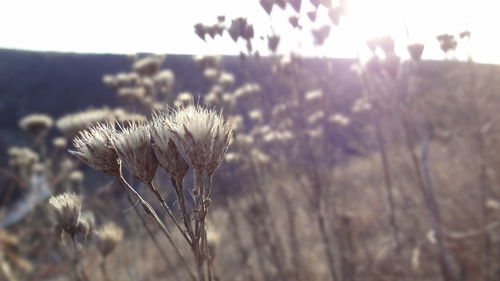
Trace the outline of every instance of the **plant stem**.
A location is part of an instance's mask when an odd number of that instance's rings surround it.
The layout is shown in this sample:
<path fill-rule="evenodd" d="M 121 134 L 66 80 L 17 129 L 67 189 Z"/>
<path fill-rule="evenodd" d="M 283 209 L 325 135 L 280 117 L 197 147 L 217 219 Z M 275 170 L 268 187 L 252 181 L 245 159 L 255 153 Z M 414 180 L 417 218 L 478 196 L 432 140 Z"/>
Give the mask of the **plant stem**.
<path fill-rule="evenodd" d="M 156 223 L 157 223 L 169 242 L 173 246 L 190 276 L 194 281 L 196 281 L 196 278 L 192 272 L 180 249 L 176 245 L 171 236 L 167 228 L 160 219 L 157 214 L 147 201 L 144 200 L 141 196 L 135 189 L 130 186 L 123 176 L 121 166 L 121 161 L 120 164 L 120 171 L 118 177 L 123 186 L 133 194 L 139 201 L 147 214 L 153 218 Z"/>
<path fill-rule="evenodd" d="M 133 208 L 135 212 L 141 221 L 142 224 L 145 229 L 152 240 L 164 261 L 170 271 L 174 273 L 176 280 L 181 280 L 176 269 L 175 271 L 174 268 L 170 260 L 163 250 L 159 242 L 156 238 L 154 234 L 148 225 L 144 217 L 141 213 L 137 208 Z M 131 197 L 129 192 L 127 192 L 127 196 L 128 200 L 133 207 L 134 203 L 132 198 Z"/>
<path fill-rule="evenodd" d="M 191 238 L 187 236 L 186 232 L 182 229 L 177 220 L 173 214 L 171 210 L 167 204 L 166 201 L 159 191 L 153 183 L 153 181 L 151 181 L 148 185 L 156 196 L 157 198 L 160 202 L 162 206 L 176 226 L 181 233 L 184 238 L 190 246 L 192 243 Z"/>

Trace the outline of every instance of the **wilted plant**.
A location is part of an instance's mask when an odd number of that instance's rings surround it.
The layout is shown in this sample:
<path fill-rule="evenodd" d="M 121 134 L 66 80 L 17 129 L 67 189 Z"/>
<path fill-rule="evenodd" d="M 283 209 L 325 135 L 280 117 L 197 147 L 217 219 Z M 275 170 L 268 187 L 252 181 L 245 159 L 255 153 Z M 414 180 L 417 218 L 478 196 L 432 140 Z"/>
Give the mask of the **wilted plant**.
<path fill-rule="evenodd" d="M 97 229 L 97 239 L 96 244 L 99 251 L 102 257 L 101 266 L 101 272 L 105 280 L 111 280 L 108 275 L 106 264 L 107 258 L 113 251 L 118 244 L 122 241 L 124 232 L 122 228 L 112 222 L 107 222 Z"/>
<path fill-rule="evenodd" d="M 82 248 L 85 243 L 90 228 L 89 223 L 81 218 L 81 208 L 82 198 L 78 195 L 74 193 L 64 193 L 50 198 L 49 203 L 55 211 L 57 224 L 56 229 L 57 229 L 56 233 L 60 236 L 65 233 L 69 235 L 73 243 L 74 253 L 74 259 L 73 263 L 74 267 L 74 272 L 76 280 L 84 280 L 82 274 L 84 275 L 83 271 L 79 273 L 78 265 L 80 261 Z"/>
<path fill-rule="evenodd" d="M 165 210 L 181 232 L 193 252 L 197 263 L 199 280 L 212 277 L 212 270 L 208 262 L 210 258 L 206 233 L 206 219 L 210 202 L 210 193 L 212 186 L 212 175 L 221 163 L 228 148 L 231 137 L 231 125 L 223 120 L 222 116 L 214 111 L 195 106 L 189 107 L 180 107 L 174 110 L 157 113 L 152 123 L 143 123 L 131 124 L 117 133 L 111 125 L 98 125 L 82 133 L 74 142 L 76 150 L 71 152 L 93 168 L 118 177 L 126 189 L 134 195 L 139 201 L 148 215 L 153 217 L 173 246 L 177 248 L 165 226 L 161 221 L 155 211 L 123 177 L 121 170 L 122 163 L 135 178 L 141 182 L 148 184 Z M 164 167 L 171 177 L 182 209 L 185 229 L 181 228 L 166 202 L 163 196 L 153 183 L 158 163 Z M 195 185 L 191 195 L 195 201 L 195 213 L 193 217 L 187 211 L 182 182 L 189 166 L 195 170 Z M 194 218 L 194 226 L 190 220 Z"/>

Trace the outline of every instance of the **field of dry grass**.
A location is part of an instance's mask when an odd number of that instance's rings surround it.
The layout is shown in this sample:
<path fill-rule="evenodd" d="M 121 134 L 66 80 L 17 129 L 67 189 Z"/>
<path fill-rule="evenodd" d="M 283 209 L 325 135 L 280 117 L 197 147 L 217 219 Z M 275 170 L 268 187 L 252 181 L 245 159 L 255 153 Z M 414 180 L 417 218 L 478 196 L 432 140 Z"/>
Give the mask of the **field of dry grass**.
<path fill-rule="evenodd" d="M 355 81 L 344 79 L 330 60 L 316 68 L 297 55 L 277 55 L 278 37 L 269 37 L 270 65 L 265 64 L 272 87 L 261 87 L 248 72 L 239 77 L 225 69 L 224 58 L 217 56 L 193 56 L 203 77 L 204 92 L 196 94 L 173 90 L 177 74 L 162 66 L 168 57 L 157 55 L 130 55 L 130 69 L 106 75 L 101 80 L 115 94 L 121 105 L 115 108 L 83 108 L 55 120 L 47 114 L 31 113 L 19 120 L 19 127 L 30 146 L 0 147 L 6 151 L 8 163 L 0 171 L 0 280 L 104 280 L 191 280 L 195 281 L 236 280 L 264 281 L 279 280 L 386 281 L 399 280 L 494 281 L 500 276 L 500 126 L 498 114 L 500 91 L 496 85 L 500 72 L 496 66 L 446 60 L 432 63 L 420 60 L 424 45 L 409 45 L 411 60 L 400 59 L 394 51 L 394 40 L 384 37 L 367 42 L 374 55 L 369 61 L 352 63 L 351 70 Z M 224 20 L 221 16 L 213 26 L 195 25 L 196 34 L 203 38 L 228 32 L 234 41 L 246 42 L 247 50 L 240 55 L 243 66 L 250 61 L 259 64 L 260 57 L 252 48 L 253 26 L 243 19 Z M 445 54 L 452 51 L 471 34 L 437 37 Z M 312 32 L 319 46 L 331 29 L 322 28 Z"/>

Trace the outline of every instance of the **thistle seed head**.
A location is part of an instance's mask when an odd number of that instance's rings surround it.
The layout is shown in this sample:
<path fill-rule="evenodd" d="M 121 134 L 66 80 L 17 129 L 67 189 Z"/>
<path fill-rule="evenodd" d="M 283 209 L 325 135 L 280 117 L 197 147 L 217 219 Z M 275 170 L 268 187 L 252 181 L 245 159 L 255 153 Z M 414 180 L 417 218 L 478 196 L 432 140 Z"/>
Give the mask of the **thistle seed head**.
<path fill-rule="evenodd" d="M 108 123 L 109 124 L 100 124 L 82 132 L 75 138 L 74 143 L 75 151 L 69 151 L 71 153 L 91 167 L 99 171 L 115 176 L 119 175 L 119 168 L 117 155 L 111 144 L 111 137 L 115 132 L 114 127 Z"/>
<path fill-rule="evenodd" d="M 49 204 L 55 209 L 57 222 L 61 229 L 69 234 L 73 237 L 79 230 L 80 226 L 79 222 L 81 213 L 81 205 L 82 199 L 79 195 L 72 193 L 64 193 L 56 196 L 51 197 L 49 200 Z"/>
<path fill-rule="evenodd" d="M 62 137 L 58 137 L 54 139 L 53 139 L 52 143 L 54 147 L 60 150 L 64 150 L 67 146 L 67 142 L 66 138 Z"/>
<path fill-rule="evenodd" d="M 333 114 L 333 115 L 329 117 L 328 121 L 329 121 L 334 124 L 344 127 L 348 125 L 349 125 L 350 121 L 351 120 L 347 117 L 341 114 Z"/>
<path fill-rule="evenodd" d="M 407 46 L 407 49 L 411 56 L 412 60 L 416 61 L 420 61 L 421 59 L 422 53 L 423 55 L 424 45 L 422 44 L 412 44 Z"/>
<path fill-rule="evenodd" d="M 221 163 L 229 145 L 232 132 L 232 125 L 224 121 L 223 117 L 212 110 L 205 109 L 197 105 L 196 107 L 178 108 L 171 114 L 171 131 L 173 134 L 173 139 L 181 155 L 188 164 L 195 169 L 204 169 L 208 174 L 212 174 Z"/>
<path fill-rule="evenodd" d="M 316 99 L 321 99 L 323 96 L 323 91 L 321 90 L 312 90 L 314 91 L 310 91 L 305 94 L 305 100 L 309 101 L 318 100 Z"/>
<path fill-rule="evenodd" d="M 184 107 L 193 106 L 194 104 L 194 99 L 192 94 L 187 92 L 183 92 L 178 95 L 174 103 L 176 107 Z"/>
<path fill-rule="evenodd" d="M 154 55 L 146 57 L 145 57 L 138 60 L 134 62 L 133 67 L 134 71 L 138 73 L 143 76 L 152 76 L 156 74 L 159 70 L 165 58 L 165 56 L 159 55 Z"/>
<path fill-rule="evenodd" d="M 159 163 L 169 174 L 173 178 L 177 180 L 182 180 L 186 174 L 189 168 L 189 166 L 180 154 L 174 141 L 173 140 L 173 134 L 171 131 L 172 125 L 168 115 L 159 112 L 154 118 L 151 128 L 151 134 L 153 142 L 152 147 L 156 157 L 158 159 Z"/>
<path fill-rule="evenodd" d="M 140 181 L 147 184 L 151 182 L 155 175 L 158 164 L 158 161 L 151 146 L 151 141 L 150 126 L 145 123 L 129 123 L 127 128 L 122 129 L 121 133 L 114 134 L 111 141 L 119 157 L 129 172 Z"/>
<path fill-rule="evenodd" d="M 219 79 L 219 83 L 224 87 L 227 88 L 231 86 L 235 83 L 235 78 L 233 74 L 226 72 L 222 72 L 220 75 Z"/>
<path fill-rule="evenodd" d="M 74 170 L 69 174 L 68 179 L 73 183 L 78 185 L 83 183 L 84 179 L 84 175 L 81 171 L 77 170 Z"/>
<path fill-rule="evenodd" d="M 7 153 L 8 155 L 9 166 L 15 169 L 24 169 L 31 170 L 35 164 L 39 161 L 39 155 L 31 149 L 27 148 L 15 147 L 15 146 L 9 148 Z"/>
<path fill-rule="evenodd" d="M 72 138 L 76 135 L 81 131 L 88 128 L 89 126 L 94 125 L 98 123 L 103 123 L 108 120 L 112 119 L 112 111 L 106 107 L 102 109 L 93 109 L 81 112 L 66 115 L 58 119 L 56 123 L 56 127 L 61 131 L 68 137 Z"/>
<path fill-rule="evenodd" d="M 108 222 L 102 226 L 97 230 L 97 246 L 102 256 L 106 257 L 114 250 L 116 246 L 123 238 L 124 232 L 122 228 L 112 222 Z"/>
<path fill-rule="evenodd" d="M 118 97 L 125 100 L 129 102 L 140 102 L 147 96 L 145 87 L 135 86 L 133 87 L 124 87 L 120 88 L 117 92 Z"/>
<path fill-rule="evenodd" d="M 19 121 L 19 125 L 24 131 L 37 135 L 43 133 L 45 133 L 52 127 L 53 123 L 53 119 L 49 116 L 45 114 L 31 114 L 24 117 Z"/>

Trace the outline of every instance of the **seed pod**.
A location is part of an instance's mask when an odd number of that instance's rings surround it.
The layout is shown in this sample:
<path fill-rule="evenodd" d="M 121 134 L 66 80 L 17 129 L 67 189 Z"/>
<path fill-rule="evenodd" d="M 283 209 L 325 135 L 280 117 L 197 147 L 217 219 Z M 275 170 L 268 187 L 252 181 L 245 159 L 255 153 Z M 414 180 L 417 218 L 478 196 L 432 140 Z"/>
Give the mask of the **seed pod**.
<path fill-rule="evenodd" d="M 408 52 L 410 53 L 411 57 L 414 61 L 420 61 L 424 49 L 424 45 L 422 44 L 413 44 L 407 46 Z"/>

